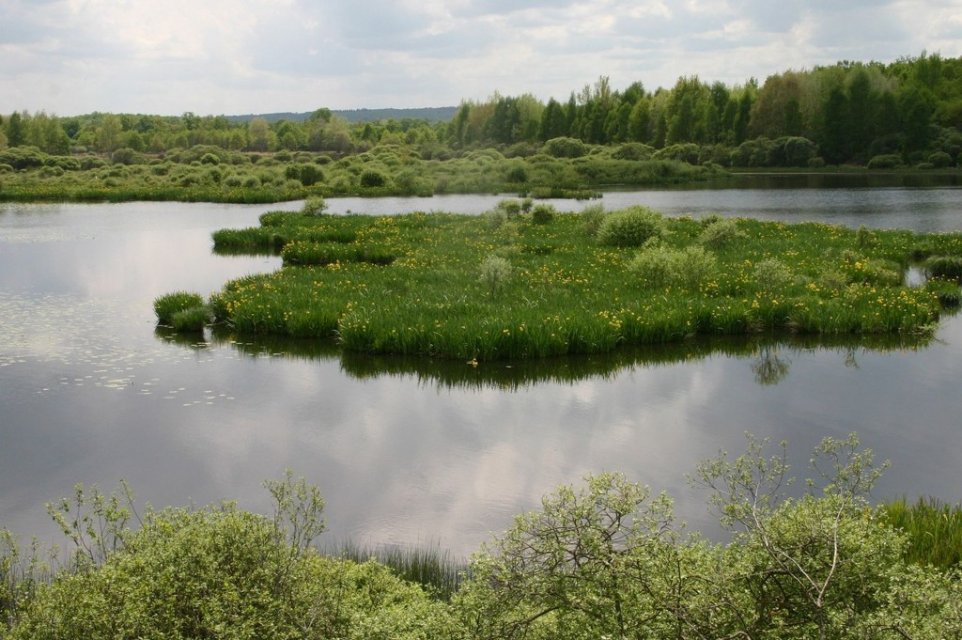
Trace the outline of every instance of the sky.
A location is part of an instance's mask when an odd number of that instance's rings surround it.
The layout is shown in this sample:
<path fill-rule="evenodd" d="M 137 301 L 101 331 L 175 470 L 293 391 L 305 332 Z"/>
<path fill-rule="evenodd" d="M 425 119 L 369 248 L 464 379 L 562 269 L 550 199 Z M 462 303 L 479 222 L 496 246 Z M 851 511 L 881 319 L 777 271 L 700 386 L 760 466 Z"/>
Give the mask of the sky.
<path fill-rule="evenodd" d="M 844 60 L 889 62 L 926 51 L 949 57 L 962 56 L 962 0 L 350 0 L 0 0 L 0 114 L 22 109 L 70 116 L 94 111 L 178 115 L 188 111 L 203 115 L 312 111 L 323 106 L 332 109 L 453 106 L 464 100 L 483 100 L 495 93 L 567 100 L 568 95 L 606 75 L 615 90 L 640 80 L 646 88 L 671 87 L 681 75 L 734 85 L 793 69 L 800 70 Z"/>

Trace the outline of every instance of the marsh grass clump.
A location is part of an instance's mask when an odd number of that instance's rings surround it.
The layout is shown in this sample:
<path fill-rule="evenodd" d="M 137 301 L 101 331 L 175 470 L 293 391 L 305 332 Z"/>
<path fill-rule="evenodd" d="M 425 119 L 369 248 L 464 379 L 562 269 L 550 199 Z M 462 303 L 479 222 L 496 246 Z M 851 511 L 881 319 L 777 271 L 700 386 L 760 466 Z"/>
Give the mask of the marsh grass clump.
<path fill-rule="evenodd" d="M 171 316 L 169 325 L 178 333 L 190 333 L 201 332 L 207 324 L 211 321 L 212 317 L 211 311 L 207 306 L 202 304 L 189 307 L 185 309 L 178 311 Z"/>
<path fill-rule="evenodd" d="M 948 256 L 936 255 L 928 258 L 925 262 L 925 271 L 929 277 L 936 278 L 962 280 L 962 256 Z"/>
<path fill-rule="evenodd" d="M 204 299 L 200 294 L 182 291 L 162 295 L 154 300 L 154 309 L 159 324 L 168 325 L 172 323 L 175 314 L 197 307 L 203 307 L 204 303 Z"/>
<path fill-rule="evenodd" d="M 599 243 L 603 245 L 619 247 L 639 247 L 651 238 L 662 236 L 665 226 L 664 218 L 658 213 L 645 207 L 633 206 L 623 210 L 612 213 L 605 217 L 598 228 L 597 238 Z"/>
<path fill-rule="evenodd" d="M 935 294 L 943 308 L 950 309 L 955 309 L 962 305 L 962 289 L 957 281 L 951 280 L 929 279 L 925 284 L 925 289 Z"/>

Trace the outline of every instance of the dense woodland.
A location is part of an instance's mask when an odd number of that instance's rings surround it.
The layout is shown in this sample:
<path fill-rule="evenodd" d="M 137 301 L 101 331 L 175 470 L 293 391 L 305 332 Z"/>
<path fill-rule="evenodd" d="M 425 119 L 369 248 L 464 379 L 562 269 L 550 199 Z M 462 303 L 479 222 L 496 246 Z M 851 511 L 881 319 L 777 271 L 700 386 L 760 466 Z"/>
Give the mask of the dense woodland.
<path fill-rule="evenodd" d="M 335 157 L 363 153 L 379 145 L 402 145 L 416 151 L 420 159 L 450 159 L 480 148 L 496 148 L 506 157 L 529 157 L 545 150 L 546 143 L 556 142 L 549 154 L 555 157 L 589 155 L 593 145 L 619 145 L 620 160 L 666 159 L 727 167 L 789 166 L 814 167 L 847 163 L 879 168 L 907 165 L 934 168 L 957 166 L 962 150 L 962 59 L 925 53 L 888 64 L 851 62 L 773 75 L 760 84 L 754 79 L 734 87 L 693 77 L 680 77 L 673 88 L 650 91 L 639 82 L 617 91 L 605 76 L 560 101 L 553 98 L 544 103 L 532 95 L 506 96 L 496 94 L 484 102 L 464 101 L 449 122 L 408 119 L 350 123 L 322 107 L 304 121 L 197 115 L 189 112 L 179 116 L 94 113 L 63 118 L 43 112 L 18 112 L 0 117 L 0 172 L 23 169 L 13 148 L 31 146 L 48 155 L 106 154 L 126 165 L 203 145 L 234 152 L 323 152 Z"/>

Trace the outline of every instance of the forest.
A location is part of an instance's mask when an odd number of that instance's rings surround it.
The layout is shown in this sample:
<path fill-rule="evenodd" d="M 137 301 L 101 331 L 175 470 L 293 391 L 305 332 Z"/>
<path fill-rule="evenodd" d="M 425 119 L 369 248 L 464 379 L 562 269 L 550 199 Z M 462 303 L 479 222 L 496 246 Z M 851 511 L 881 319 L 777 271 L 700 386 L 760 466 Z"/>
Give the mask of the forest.
<path fill-rule="evenodd" d="M 0 174 L 29 169 L 38 163 L 84 169 L 83 163 L 57 163 L 44 156 L 103 156 L 117 164 L 147 163 L 204 145 L 230 152 L 316 152 L 335 158 L 367 152 L 378 146 L 402 145 L 424 160 L 450 160 L 480 149 L 494 148 L 506 158 L 529 158 L 545 152 L 557 158 L 597 154 L 597 146 L 618 147 L 611 155 L 622 160 L 669 160 L 724 167 L 817 167 L 851 164 L 880 169 L 909 166 L 926 169 L 956 167 L 962 150 L 962 59 L 926 53 L 889 63 L 846 61 L 805 70 L 789 70 L 770 76 L 762 84 L 753 78 L 740 85 L 703 81 L 696 76 L 679 78 L 673 87 L 648 90 L 640 81 L 616 90 L 607 75 L 559 100 L 552 98 L 545 102 L 530 94 L 507 96 L 495 93 L 485 101 L 462 101 L 451 120 L 439 122 L 409 118 L 350 123 L 327 108 L 318 108 L 305 120 L 203 116 L 188 112 L 178 116 L 100 113 L 63 117 L 43 112 L 16 112 L 0 117 Z M 32 148 L 42 156 L 26 159 L 21 151 Z"/>

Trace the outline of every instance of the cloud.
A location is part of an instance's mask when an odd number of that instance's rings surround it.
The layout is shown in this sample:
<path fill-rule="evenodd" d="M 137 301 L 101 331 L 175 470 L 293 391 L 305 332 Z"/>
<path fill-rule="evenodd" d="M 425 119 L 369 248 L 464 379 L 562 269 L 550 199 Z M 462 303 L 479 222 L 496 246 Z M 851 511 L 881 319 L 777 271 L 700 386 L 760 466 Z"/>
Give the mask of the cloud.
<path fill-rule="evenodd" d="M 641 80 L 646 87 L 671 86 L 679 76 L 688 75 L 735 84 L 794 68 L 833 63 L 839 59 L 888 61 L 927 49 L 948 56 L 962 55 L 962 0 L 807 1 L 729 0 L 520 0 L 372 0 L 361 5 L 340 0 L 249 0 L 241 4 L 228 0 L 129 0 L 121 4 L 108 0 L 8 0 L 0 5 L 0 114 L 16 109 L 45 110 L 65 115 L 94 111 L 231 113 L 310 110 L 322 104 L 333 108 L 447 105 L 488 96 L 495 92 L 560 98 L 605 74 L 616 88 Z"/>

